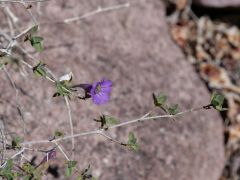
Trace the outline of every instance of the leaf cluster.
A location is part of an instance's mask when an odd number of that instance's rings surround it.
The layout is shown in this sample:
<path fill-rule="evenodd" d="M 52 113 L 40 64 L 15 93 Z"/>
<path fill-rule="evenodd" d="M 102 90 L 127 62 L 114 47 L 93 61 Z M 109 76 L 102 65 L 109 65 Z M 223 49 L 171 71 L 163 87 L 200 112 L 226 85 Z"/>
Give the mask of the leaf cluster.
<path fill-rule="evenodd" d="M 69 84 L 63 81 L 56 81 L 55 84 L 56 88 L 56 92 L 53 96 L 53 97 L 60 96 L 69 96 L 75 91 L 68 85 Z"/>
<path fill-rule="evenodd" d="M 46 77 L 47 75 L 46 69 L 45 68 L 45 64 L 44 63 L 40 61 L 34 68 L 33 66 L 33 73 L 38 76 Z"/>
<path fill-rule="evenodd" d="M 72 176 L 74 170 L 77 164 L 77 161 L 68 161 L 67 164 L 66 173 L 66 177 L 68 177 Z"/>
<path fill-rule="evenodd" d="M 21 179 L 26 180 L 40 180 L 41 178 L 41 176 L 39 172 L 34 166 L 29 163 L 22 163 L 24 164 L 20 167 L 17 167 L 22 171 L 18 172 L 15 170 L 13 170 L 13 166 L 14 164 L 12 159 L 9 159 L 4 167 L 0 169 L 0 176 L 8 180 L 10 180 L 19 179 L 21 176 Z"/>
<path fill-rule="evenodd" d="M 17 136 L 18 137 L 14 137 L 11 142 L 11 145 L 13 149 L 20 149 L 21 147 L 21 143 L 23 140 L 21 137 Z"/>
<path fill-rule="evenodd" d="M 11 159 L 7 161 L 6 165 L 2 168 L 0 170 L 0 176 L 8 180 L 12 180 L 16 179 L 19 175 L 17 172 L 13 171 L 13 160 Z"/>
<path fill-rule="evenodd" d="M 157 95 L 153 93 L 153 101 L 155 106 L 160 108 L 165 112 L 168 114 L 172 115 L 176 115 L 179 111 L 178 104 L 176 104 L 169 106 L 166 104 L 167 100 L 167 96 L 161 93 L 158 95 Z"/>
<path fill-rule="evenodd" d="M 101 123 L 101 128 L 106 129 L 107 129 L 111 126 L 117 124 L 118 124 L 118 120 L 115 118 L 108 115 L 102 115 L 101 117 L 100 115 L 100 120 L 94 120 Z"/>
<path fill-rule="evenodd" d="M 38 26 L 37 25 L 33 27 L 31 28 L 33 29 L 31 29 L 29 34 L 25 37 L 24 41 L 27 42 L 25 41 L 29 41 L 33 48 L 35 48 L 36 51 L 41 52 L 43 49 L 43 37 L 35 35 L 38 30 Z"/>
<path fill-rule="evenodd" d="M 39 171 L 34 166 L 27 162 L 25 164 L 24 162 L 21 168 L 24 172 L 24 176 L 23 179 L 26 180 L 39 180 L 41 179 L 41 175 Z"/>

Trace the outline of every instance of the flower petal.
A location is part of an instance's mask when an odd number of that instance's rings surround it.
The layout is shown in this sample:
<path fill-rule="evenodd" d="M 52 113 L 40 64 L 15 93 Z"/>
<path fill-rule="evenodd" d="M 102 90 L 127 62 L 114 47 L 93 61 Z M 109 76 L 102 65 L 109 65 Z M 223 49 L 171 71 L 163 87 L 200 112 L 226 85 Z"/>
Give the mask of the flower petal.
<path fill-rule="evenodd" d="M 100 84 L 101 86 L 101 91 L 104 92 L 110 93 L 111 91 L 112 81 L 108 80 L 105 80 L 103 79 Z"/>
<path fill-rule="evenodd" d="M 100 92 L 101 93 L 94 94 L 92 97 L 92 101 L 96 104 L 98 105 L 105 104 L 109 101 L 109 94 Z"/>
<path fill-rule="evenodd" d="M 100 85 L 100 82 L 94 82 L 92 85 L 92 87 L 90 91 L 91 96 L 94 96 L 96 93 L 97 86 Z"/>
<path fill-rule="evenodd" d="M 106 79 L 102 79 L 101 84 L 101 86 L 105 86 L 108 87 L 112 86 L 112 81 Z"/>
<path fill-rule="evenodd" d="M 95 104 L 99 105 L 104 104 L 108 102 L 110 98 L 109 96 L 111 91 L 112 82 L 109 80 L 103 79 L 99 82 L 94 82 L 92 85 L 92 87 L 90 91 L 90 94 L 92 98 L 92 100 Z"/>

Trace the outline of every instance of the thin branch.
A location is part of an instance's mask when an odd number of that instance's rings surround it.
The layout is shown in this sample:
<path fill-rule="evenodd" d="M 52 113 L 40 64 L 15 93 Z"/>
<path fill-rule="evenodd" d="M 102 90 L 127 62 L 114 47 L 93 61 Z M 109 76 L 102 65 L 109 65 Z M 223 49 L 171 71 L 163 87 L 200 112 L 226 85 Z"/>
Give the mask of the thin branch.
<path fill-rule="evenodd" d="M 25 148 L 22 148 L 22 149 L 9 158 L 8 160 L 13 159 L 24 152 L 25 150 Z M 1 168 L 5 167 L 5 166 L 7 163 L 7 161 L 5 161 L 0 167 Z"/>
<path fill-rule="evenodd" d="M 14 36 L 14 31 L 13 24 L 14 18 L 17 18 L 15 16 L 13 17 L 12 18 L 13 14 L 10 10 L 8 6 L 7 5 L 4 9 L 4 13 L 6 14 L 9 28 L 11 36 Z"/>
<path fill-rule="evenodd" d="M 22 154 L 21 155 L 21 161 L 22 162 L 24 158 L 27 162 L 31 162 L 31 160 L 26 157 Z M 20 163 L 20 165 L 21 164 L 23 163 Z"/>
<path fill-rule="evenodd" d="M 1 152 L 2 153 L 1 158 L 1 162 L 2 164 L 5 157 L 5 152 L 6 144 L 4 131 L 2 126 L 1 124 L 0 131 L 2 139 L 3 148 Z"/>
<path fill-rule="evenodd" d="M 107 139 L 109 139 L 111 141 L 123 146 L 126 146 L 126 144 L 119 141 L 111 137 L 105 133 L 104 132 L 100 132 L 102 133 L 98 133 Z"/>
<path fill-rule="evenodd" d="M 26 66 L 31 69 L 33 69 L 33 66 L 28 63 L 22 59 L 20 59 L 20 62 L 24 64 Z"/>
<path fill-rule="evenodd" d="M 72 118 L 70 105 L 68 99 L 68 97 L 66 96 L 64 96 L 68 112 L 69 120 L 69 122 L 71 134 L 72 137 L 74 135 L 73 128 Z M 74 138 L 72 138 L 72 158 L 74 156 L 74 152 L 75 146 Z"/>
<path fill-rule="evenodd" d="M 191 109 L 181 112 L 178 113 L 174 115 L 167 114 L 167 115 L 151 116 L 146 117 L 142 118 L 135 119 L 130 121 L 125 122 L 115 125 L 109 127 L 108 129 L 112 129 L 124 126 L 138 122 L 141 122 L 151 120 L 163 118 L 175 118 L 184 114 L 189 113 L 195 111 L 197 111 L 203 109 L 204 106 L 200 107 Z"/>
<path fill-rule="evenodd" d="M 56 139 L 51 141 L 49 140 L 43 140 L 29 141 L 21 143 L 24 147 L 26 145 L 41 144 L 53 142 L 58 142 L 60 141 L 69 139 L 81 136 L 92 135 L 98 134 L 102 131 L 100 130 L 96 130 L 94 131 L 89 131 L 81 133 L 75 134 L 72 136 L 68 136 Z"/>
<path fill-rule="evenodd" d="M 204 109 L 206 109 L 207 106 L 202 106 L 200 107 L 191 109 L 181 112 L 178 113 L 174 115 L 165 115 L 151 116 L 147 116 L 151 113 L 148 113 L 142 117 L 140 118 L 135 119 L 121 123 L 108 127 L 108 129 L 112 129 L 122 127 L 127 125 L 145 121 L 154 120 L 165 118 L 174 118 L 185 114 L 188 113 L 201 110 Z M 89 131 L 72 135 L 70 135 L 60 138 L 52 140 L 54 141 L 45 140 L 33 141 L 23 142 L 22 145 L 26 145 L 39 144 L 53 142 L 57 142 L 74 138 L 82 136 L 86 136 L 91 135 L 101 134 L 106 129 L 99 129 L 97 130 Z"/>
<path fill-rule="evenodd" d="M 27 150 L 30 151 L 44 153 L 45 154 L 49 152 L 49 150 L 44 150 L 36 149 L 25 147 L 24 147 L 27 152 Z"/>
<path fill-rule="evenodd" d="M 15 40 L 19 38 L 29 32 L 33 27 L 34 26 L 31 26 L 25 29 L 17 35 L 14 37 L 13 36 L 13 40 Z"/>
<path fill-rule="evenodd" d="M 37 25 L 38 23 L 35 16 L 33 14 L 31 10 L 32 9 L 27 8 L 28 6 L 24 0 L 21 0 L 21 3 L 19 4 L 23 4 L 22 5 L 26 10 L 32 19 L 34 24 Z"/>
<path fill-rule="evenodd" d="M 151 111 L 149 111 L 149 112 L 142 116 L 141 118 L 144 118 L 150 115 L 151 113 Z"/>
<path fill-rule="evenodd" d="M 26 132 L 25 121 L 24 116 L 22 111 L 21 106 L 19 102 L 19 95 L 18 97 L 19 92 L 14 82 L 11 77 L 11 76 L 8 72 L 5 66 L 6 65 L 3 65 L 3 69 L 6 74 L 7 77 L 15 91 L 15 97 L 17 109 L 22 120 L 23 124 L 23 132 L 25 137 Z"/>
<path fill-rule="evenodd" d="M 4 9 L 6 14 L 9 16 L 13 23 L 17 23 L 18 21 L 18 17 L 12 12 L 8 6 L 7 5 Z M 1 0 L 0 1 L 1 3 Z"/>
<path fill-rule="evenodd" d="M 23 146 L 27 145 L 36 144 L 40 144 L 49 143 L 52 141 L 48 140 L 37 140 L 35 141 L 31 141 L 23 142 L 22 144 Z"/>
<path fill-rule="evenodd" d="M 68 161 L 70 161 L 69 157 L 68 157 L 62 148 L 57 142 L 53 142 L 58 148 L 60 151 Z"/>
<path fill-rule="evenodd" d="M 47 79 L 52 82 L 55 83 L 57 78 L 56 77 L 54 73 L 49 69 L 46 67 L 45 68 L 46 72 L 47 70 L 48 75 L 46 76 L 46 80 Z M 28 52 L 22 47 L 21 46 L 17 44 L 17 47 L 25 54 L 33 60 L 38 62 L 38 60 Z"/>
<path fill-rule="evenodd" d="M 125 4 L 114 5 L 116 6 L 104 7 L 99 7 L 95 10 L 92 11 L 84 14 L 83 15 L 70 18 L 69 18 L 62 20 L 54 22 L 55 23 L 61 23 L 59 24 L 63 23 L 67 23 L 65 24 L 81 20 L 97 14 L 110 11 L 116 10 L 124 8 L 126 8 L 130 7 L 130 3 L 123 3 Z M 45 24 L 44 22 L 43 24 Z"/>

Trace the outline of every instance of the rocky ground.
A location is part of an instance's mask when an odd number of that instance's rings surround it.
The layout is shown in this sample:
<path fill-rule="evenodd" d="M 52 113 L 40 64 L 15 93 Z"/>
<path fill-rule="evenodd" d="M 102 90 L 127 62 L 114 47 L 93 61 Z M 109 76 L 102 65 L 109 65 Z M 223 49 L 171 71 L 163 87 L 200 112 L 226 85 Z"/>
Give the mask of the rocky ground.
<path fill-rule="evenodd" d="M 73 82 L 80 83 L 96 81 L 104 77 L 113 80 L 113 89 L 110 103 L 100 107 L 95 105 L 90 101 L 83 101 L 73 98 L 70 102 L 73 118 L 74 129 L 75 133 L 96 129 L 97 125 L 93 120 L 102 113 L 106 113 L 118 118 L 121 122 L 141 116 L 153 108 L 152 93 L 164 92 L 168 95 L 170 102 L 179 104 L 181 110 L 209 104 L 210 94 L 207 88 L 196 72 L 193 66 L 189 63 L 181 50 L 171 38 L 170 31 L 165 14 L 165 6 L 163 2 L 158 0 L 150 0 L 128 1 L 132 4 L 129 8 L 125 8 L 92 16 L 81 21 L 65 24 L 53 23 L 53 21 L 60 20 L 89 12 L 100 6 L 104 7 L 125 2 L 121 1 L 94 0 L 84 1 L 70 0 L 72 1 L 48 1 L 41 4 L 40 10 L 36 16 L 41 25 L 40 33 L 44 38 L 44 51 L 40 54 L 34 52 L 28 44 L 24 45 L 37 60 L 42 60 L 58 77 L 68 72 L 72 71 L 74 75 Z M 99 179 L 130 180 L 134 179 L 143 180 L 170 180 L 174 179 L 185 180 L 216 180 L 220 178 L 225 163 L 224 152 L 223 127 L 222 119 L 218 113 L 213 110 L 209 110 L 191 113 L 174 121 L 167 119 L 142 123 L 110 131 L 111 136 L 125 142 L 129 131 L 136 132 L 141 148 L 137 154 L 98 136 L 79 137 L 76 141 L 75 159 L 79 162 L 79 168 L 85 168 L 90 163 L 95 176 Z M 22 66 L 8 65 L 7 69 L 19 90 L 19 101 L 26 126 L 25 141 L 32 140 L 49 139 L 57 129 L 69 134 L 70 130 L 66 105 L 63 98 L 51 98 L 55 91 L 54 86 L 51 82 L 33 75 L 31 71 Z M 4 71 L 0 71 L 1 75 L 0 86 L 0 117 L 6 133 L 23 135 L 22 120 L 16 110 L 15 91 L 11 86 Z M 22 20 L 21 25 L 25 27 L 29 25 L 29 17 L 17 3 L 9 7 L 15 11 Z M 57 160 L 63 158 L 59 152 L 58 157 L 51 165 L 63 168 Z M 37 61 L 32 60 L 23 54 L 23 58 L 32 65 L 36 65 Z M 68 153 L 71 146 L 70 142 L 62 144 Z M 7 20 L 1 23 L 1 29 L 7 29 Z M 37 14 L 37 7 L 33 4 L 32 11 Z M 59 179 L 63 178 L 63 173 L 60 169 Z M 41 161 L 41 155 L 37 154 L 37 161 Z M 47 175 L 48 179 L 52 179 L 52 175 Z M 0 11 L 2 18 L 5 14 Z M 18 41 L 23 43 L 23 39 Z M 29 154 L 25 155 L 30 158 Z"/>

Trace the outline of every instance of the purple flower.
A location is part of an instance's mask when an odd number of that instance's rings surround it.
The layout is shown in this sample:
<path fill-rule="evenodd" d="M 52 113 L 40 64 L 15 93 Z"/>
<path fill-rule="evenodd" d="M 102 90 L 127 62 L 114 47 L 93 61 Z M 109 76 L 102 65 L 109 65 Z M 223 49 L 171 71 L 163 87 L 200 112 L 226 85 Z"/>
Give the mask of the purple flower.
<path fill-rule="evenodd" d="M 112 82 L 112 81 L 104 79 L 103 79 L 99 82 L 95 82 L 92 84 L 82 84 L 74 86 L 72 87 L 80 87 L 85 90 L 85 97 L 81 98 L 82 99 L 90 98 L 91 96 L 93 103 L 94 103 L 98 105 L 104 104 L 108 102 L 110 97 Z"/>
<path fill-rule="evenodd" d="M 92 85 L 92 87 L 90 91 L 90 94 L 92 98 L 92 100 L 95 104 L 99 105 L 107 103 L 109 101 L 111 89 L 112 84 L 113 83 L 109 80 L 104 79 L 99 82 L 94 82 Z"/>

